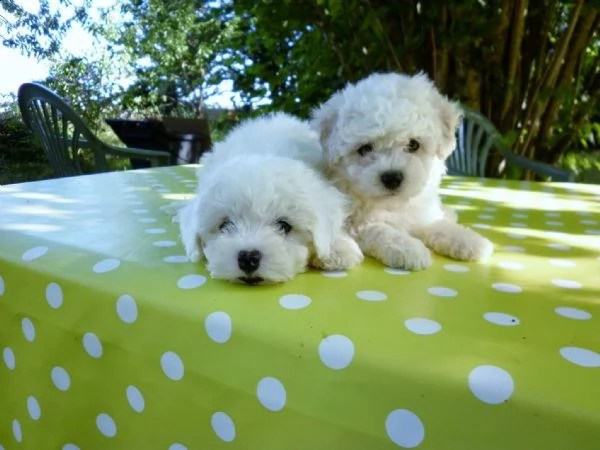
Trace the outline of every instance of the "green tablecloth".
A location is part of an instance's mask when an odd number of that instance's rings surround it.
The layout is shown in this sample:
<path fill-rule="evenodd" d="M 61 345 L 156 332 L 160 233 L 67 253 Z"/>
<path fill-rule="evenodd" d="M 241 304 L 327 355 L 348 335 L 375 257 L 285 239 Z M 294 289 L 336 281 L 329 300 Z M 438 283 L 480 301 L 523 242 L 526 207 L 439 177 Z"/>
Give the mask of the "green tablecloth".
<path fill-rule="evenodd" d="M 598 450 L 600 443 L 600 188 L 582 185 L 519 183 L 487 180 L 448 178 L 443 185 L 444 202 L 457 208 L 461 222 L 475 227 L 497 245 L 497 251 L 488 263 L 459 263 L 436 256 L 433 268 L 416 274 L 387 268 L 372 260 L 346 273 L 309 272 L 284 285 L 265 287 L 237 286 L 209 279 L 203 266 L 186 262 L 176 226 L 160 207 L 193 192 L 194 168 L 178 167 L 70 178 L 0 187 L 0 449 L 145 449 L 342 450 L 412 448 L 424 450 Z"/>

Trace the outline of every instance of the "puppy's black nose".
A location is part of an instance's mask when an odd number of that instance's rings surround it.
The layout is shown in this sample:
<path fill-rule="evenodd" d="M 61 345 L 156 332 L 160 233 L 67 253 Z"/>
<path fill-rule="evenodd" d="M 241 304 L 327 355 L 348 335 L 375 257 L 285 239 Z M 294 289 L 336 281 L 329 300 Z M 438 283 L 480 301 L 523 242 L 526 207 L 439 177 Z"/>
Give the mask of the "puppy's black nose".
<path fill-rule="evenodd" d="M 385 187 L 390 190 L 394 190 L 400 186 L 403 180 L 403 176 L 402 172 L 396 171 L 389 171 L 383 172 L 380 176 L 380 180 Z"/>
<path fill-rule="evenodd" d="M 238 266 L 243 272 L 247 274 L 251 274 L 259 268 L 262 255 L 259 250 L 253 250 L 249 251 L 243 250 L 238 253 Z"/>

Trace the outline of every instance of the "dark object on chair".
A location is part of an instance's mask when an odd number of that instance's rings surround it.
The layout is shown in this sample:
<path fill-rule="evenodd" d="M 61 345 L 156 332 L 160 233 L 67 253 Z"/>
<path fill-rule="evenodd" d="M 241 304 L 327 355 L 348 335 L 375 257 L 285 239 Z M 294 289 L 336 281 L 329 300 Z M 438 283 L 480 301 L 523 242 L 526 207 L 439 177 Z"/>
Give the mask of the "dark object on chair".
<path fill-rule="evenodd" d="M 203 152 L 208 150 L 211 146 L 210 134 L 207 121 L 199 119 L 165 118 L 161 121 L 155 120 L 135 120 L 109 119 L 105 121 L 127 146 L 165 150 L 171 154 L 171 164 L 183 164 L 196 163 Z M 145 161 L 132 159 L 132 167 L 139 168 L 145 166 Z"/>
<path fill-rule="evenodd" d="M 82 119 L 62 98 L 43 86 L 36 83 L 25 83 L 18 88 L 18 100 L 20 111 L 24 121 L 41 143 L 47 155 L 55 176 L 71 176 L 83 174 L 81 154 L 79 150 L 88 149 L 93 155 L 94 163 L 93 172 L 105 172 L 109 170 L 106 155 L 112 155 L 122 157 L 137 157 L 151 160 L 154 165 L 164 165 L 169 163 L 170 156 L 168 152 L 151 150 L 118 147 L 107 144 L 99 140 Z"/>
<path fill-rule="evenodd" d="M 488 158 L 493 152 L 497 152 L 504 159 L 508 165 L 513 165 L 532 172 L 549 177 L 554 181 L 573 182 L 576 178 L 572 172 L 554 167 L 548 164 L 532 160 L 514 153 L 505 145 L 499 132 L 489 120 L 478 112 L 465 106 L 461 106 L 464 115 L 463 120 L 457 132 L 457 147 L 446 162 L 449 175 L 485 177 Z"/>

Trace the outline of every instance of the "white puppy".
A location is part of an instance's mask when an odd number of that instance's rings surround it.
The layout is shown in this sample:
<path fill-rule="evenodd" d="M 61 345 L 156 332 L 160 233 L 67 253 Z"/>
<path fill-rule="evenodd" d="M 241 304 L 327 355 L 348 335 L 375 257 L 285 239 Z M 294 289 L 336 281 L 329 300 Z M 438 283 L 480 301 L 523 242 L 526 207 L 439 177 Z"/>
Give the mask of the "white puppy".
<path fill-rule="evenodd" d="M 433 263 L 429 248 L 438 253 L 459 260 L 478 260 L 488 257 L 493 251 L 492 243 L 475 232 L 456 223 L 454 212 L 442 206 L 438 193 L 441 178 L 445 173 L 445 161 L 455 147 L 455 134 L 461 115 L 457 105 L 443 97 L 424 74 L 410 76 L 392 73 L 382 74 L 376 73 L 354 84 L 349 84 L 313 112 L 312 125 L 318 132 L 328 161 L 328 175 L 338 187 L 352 197 L 351 233 L 356 239 L 365 254 L 375 257 L 388 266 L 416 270 L 425 269 Z"/>
<path fill-rule="evenodd" d="M 189 259 L 195 262 L 204 256 L 207 260 L 207 267 L 212 277 L 249 284 L 267 284 L 287 281 L 306 269 L 309 264 L 327 270 L 348 269 L 362 262 L 363 256 L 357 244 L 343 229 L 348 215 L 348 199 L 325 179 L 317 170 L 324 160 L 317 135 L 307 123 L 282 113 L 243 122 L 202 158 L 203 169 L 199 169 L 197 195 L 180 209 L 176 219 L 180 224 L 181 237 Z"/>

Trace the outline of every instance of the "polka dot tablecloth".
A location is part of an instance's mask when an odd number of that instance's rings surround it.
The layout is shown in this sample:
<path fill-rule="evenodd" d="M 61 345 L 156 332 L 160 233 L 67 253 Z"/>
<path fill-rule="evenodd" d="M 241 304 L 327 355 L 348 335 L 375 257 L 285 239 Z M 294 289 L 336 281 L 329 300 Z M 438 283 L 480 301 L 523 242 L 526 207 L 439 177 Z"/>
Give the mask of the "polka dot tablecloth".
<path fill-rule="evenodd" d="M 176 228 L 163 207 L 194 192 L 194 167 L 176 167 L 68 178 L 0 187 L 0 449 L 66 450 L 129 449 L 358 450 L 416 448 L 423 450 L 598 450 L 600 439 L 600 188 L 591 186 L 448 178 L 442 188 L 445 203 L 457 209 L 460 219 L 496 243 L 496 254 L 486 263 L 462 263 L 436 256 L 433 267 L 417 274 L 389 268 L 371 260 L 347 273 L 309 271 L 288 284 L 268 287 L 245 287 L 209 279 L 203 266 L 186 261 Z"/>

